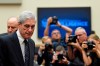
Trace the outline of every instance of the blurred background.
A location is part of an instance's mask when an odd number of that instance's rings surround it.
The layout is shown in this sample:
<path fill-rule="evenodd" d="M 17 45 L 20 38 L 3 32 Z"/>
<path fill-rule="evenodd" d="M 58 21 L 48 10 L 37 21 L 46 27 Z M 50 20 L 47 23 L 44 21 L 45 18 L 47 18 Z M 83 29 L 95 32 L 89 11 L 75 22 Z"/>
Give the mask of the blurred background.
<path fill-rule="evenodd" d="M 79 7 L 79 8 L 84 7 L 88 7 L 90 9 L 88 13 L 87 13 L 89 16 L 86 15 L 86 18 L 87 16 L 89 20 L 87 21 L 88 23 L 88 27 L 87 32 L 89 29 L 89 34 L 91 30 L 94 30 L 99 37 L 100 35 L 99 27 L 100 23 L 99 20 L 100 22 L 100 12 L 99 14 L 100 10 L 100 6 L 99 8 L 100 4 L 100 0 L 0 0 L 0 34 L 3 33 L 5 33 L 7 30 L 7 19 L 12 16 L 19 16 L 20 13 L 25 10 L 29 10 L 33 12 L 35 14 L 37 22 L 36 24 L 38 25 L 35 26 L 35 30 L 33 35 L 32 38 L 35 42 L 37 44 L 41 44 L 41 39 L 39 38 L 38 31 L 39 33 L 38 29 L 39 31 L 38 27 L 40 26 L 38 26 L 41 21 L 41 19 L 39 22 L 39 15 L 40 17 L 38 10 L 40 8 L 72 8 L 76 7 L 74 8 Z M 47 17 L 44 13 L 43 16 L 46 16 L 46 19 L 50 16 L 48 15 Z M 59 15 L 60 20 L 64 19 L 62 17 L 61 19 Z M 46 14 L 49 13 L 49 12 L 46 13 L 46 10 L 45 12 Z M 67 20 L 68 21 L 67 17 L 65 17 Z M 67 13 L 66 11 L 65 9 L 65 13 Z M 81 16 L 83 15 L 81 14 L 80 14 Z M 60 14 L 62 13 L 61 11 Z M 45 23 L 44 26 L 46 25 Z M 86 14 L 85 12 L 84 14 Z M 52 14 L 51 16 L 53 16 Z M 63 24 L 62 22 L 61 24 Z"/>

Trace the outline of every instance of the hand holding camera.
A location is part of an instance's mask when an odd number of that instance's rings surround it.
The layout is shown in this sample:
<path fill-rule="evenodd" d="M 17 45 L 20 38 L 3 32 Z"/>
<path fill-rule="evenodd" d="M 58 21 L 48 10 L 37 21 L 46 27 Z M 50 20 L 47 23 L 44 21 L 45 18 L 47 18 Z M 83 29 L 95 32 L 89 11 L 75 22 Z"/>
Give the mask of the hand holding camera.
<path fill-rule="evenodd" d="M 58 20 L 59 19 L 55 16 L 51 17 L 49 17 L 48 20 L 48 25 L 57 24 Z"/>
<path fill-rule="evenodd" d="M 57 24 L 58 20 L 58 19 L 55 15 L 54 17 L 53 15 L 51 24 Z"/>
<path fill-rule="evenodd" d="M 92 50 L 95 46 L 95 43 L 93 41 L 89 41 L 87 42 L 88 48 L 88 50 Z"/>
<path fill-rule="evenodd" d="M 45 46 L 45 50 L 43 51 L 48 52 L 52 51 L 53 47 L 50 43 L 46 43 Z"/>
<path fill-rule="evenodd" d="M 69 62 L 67 58 L 62 54 L 58 54 L 58 62 L 61 64 L 66 64 L 66 66 Z"/>
<path fill-rule="evenodd" d="M 62 61 L 64 59 L 64 55 L 62 54 L 58 54 L 57 59 L 58 57 L 58 61 Z"/>
<path fill-rule="evenodd" d="M 43 44 L 41 44 L 39 48 L 39 52 L 41 52 L 42 53 L 45 49 L 45 45 Z"/>

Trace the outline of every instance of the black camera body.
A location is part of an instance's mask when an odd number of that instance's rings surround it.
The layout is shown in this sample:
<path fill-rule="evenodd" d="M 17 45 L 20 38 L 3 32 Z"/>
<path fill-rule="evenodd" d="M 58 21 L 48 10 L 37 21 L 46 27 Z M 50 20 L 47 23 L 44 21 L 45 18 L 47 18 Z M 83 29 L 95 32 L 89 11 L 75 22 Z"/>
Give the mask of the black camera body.
<path fill-rule="evenodd" d="M 51 24 L 57 24 L 58 20 L 58 19 L 55 15 L 54 17 L 53 15 Z"/>
<path fill-rule="evenodd" d="M 76 43 L 77 36 L 75 35 L 70 35 L 68 38 L 68 43 L 72 42 Z"/>
<path fill-rule="evenodd" d="M 92 41 L 88 41 L 87 43 L 89 51 L 90 50 L 91 50 L 95 47 L 95 43 Z"/>
<path fill-rule="evenodd" d="M 51 44 L 47 43 L 45 45 L 45 51 L 49 52 L 50 51 L 54 48 L 53 47 Z"/>
<path fill-rule="evenodd" d="M 58 54 L 58 55 L 57 57 L 59 62 L 61 60 L 64 59 L 64 55 L 62 54 Z"/>

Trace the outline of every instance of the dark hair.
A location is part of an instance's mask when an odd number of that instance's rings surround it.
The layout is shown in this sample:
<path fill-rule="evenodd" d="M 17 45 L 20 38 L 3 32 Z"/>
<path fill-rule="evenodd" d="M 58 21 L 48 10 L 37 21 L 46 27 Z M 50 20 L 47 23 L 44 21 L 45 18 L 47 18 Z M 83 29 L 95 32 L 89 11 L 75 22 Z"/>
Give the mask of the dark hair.
<path fill-rule="evenodd" d="M 91 34 L 95 34 L 95 31 L 93 30 L 92 29 Z"/>

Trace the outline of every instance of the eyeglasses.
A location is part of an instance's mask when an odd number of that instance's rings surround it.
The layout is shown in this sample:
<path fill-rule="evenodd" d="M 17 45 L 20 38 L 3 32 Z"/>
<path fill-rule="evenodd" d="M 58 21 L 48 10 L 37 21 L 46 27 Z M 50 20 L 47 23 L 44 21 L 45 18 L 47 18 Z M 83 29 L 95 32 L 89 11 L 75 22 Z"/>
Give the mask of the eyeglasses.
<path fill-rule="evenodd" d="M 30 25 L 27 24 L 23 26 L 27 29 L 32 28 L 30 29 L 34 29 L 35 25 L 30 26 Z"/>
<path fill-rule="evenodd" d="M 82 36 L 84 33 L 80 34 L 76 35 L 78 36 Z"/>

